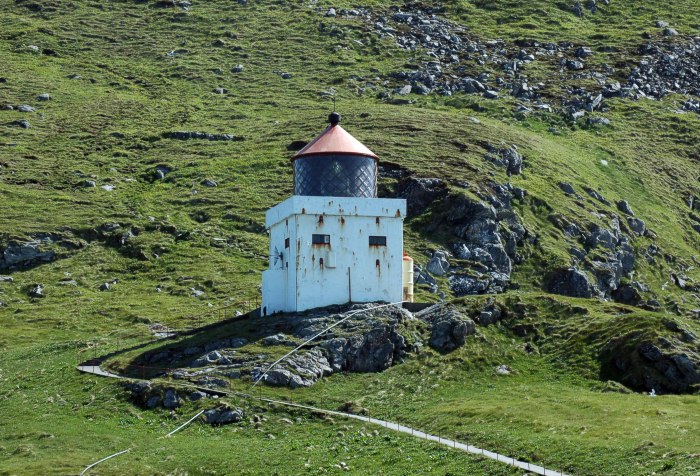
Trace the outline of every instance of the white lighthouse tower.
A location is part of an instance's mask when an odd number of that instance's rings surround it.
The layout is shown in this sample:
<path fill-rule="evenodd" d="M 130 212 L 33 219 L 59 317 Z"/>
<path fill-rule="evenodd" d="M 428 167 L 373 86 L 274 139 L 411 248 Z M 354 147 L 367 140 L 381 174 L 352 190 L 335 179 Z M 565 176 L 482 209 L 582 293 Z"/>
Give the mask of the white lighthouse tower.
<path fill-rule="evenodd" d="M 296 312 L 319 307 L 352 302 L 400 302 L 403 297 L 402 267 L 403 251 L 403 222 L 406 212 L 406 200 L 377 198 L 378 157 L 341 127 L 339 113 L 329 115 L 330 126 L 292 158 L 294 169 L 294 195 L 266 212 L 266 223 L 270 238 L 269 268 L 263 272 L 261 315 L 265 316 L 280 312 Z"/>

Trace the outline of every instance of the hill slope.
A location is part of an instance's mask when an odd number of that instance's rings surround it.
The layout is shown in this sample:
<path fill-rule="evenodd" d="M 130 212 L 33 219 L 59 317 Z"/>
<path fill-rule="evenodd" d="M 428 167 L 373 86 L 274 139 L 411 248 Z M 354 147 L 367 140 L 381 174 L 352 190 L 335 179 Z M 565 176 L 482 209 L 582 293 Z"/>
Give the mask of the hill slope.
<path fill-rule="evenodd" d="M 526 458 L 550 461 L 574 474 L 697 473 L 698 426 L 687 418 L 699 404 L 696 395 L 666 396 L 651 401 L 640 395 L 601 393 L 609 379 L 641 392 L 695 393 L 700 376 L 700 296 L 700 132 L 697 22 L 691 2 L 599 2 L 595 12 L 584 2 L 456 2 L 437 4 L 256 2 L 63 2 L 35 0 L 0 5 L 0 276 L 0 282 L 2 413 L 15 418 L 0 427 L 6 472 L 70 472 L 132 441 L 143 450 L 139 459 L 116 463 L 107 472 L 233 471 L 225 454 L 230 437 L 252 454 L 295 449 L 294 472 L 302 471 L 304 457 L 318 474 L 328 471 L 326 435 L 336 435 L 339 426 L 304 415 L 304 428 L 269 423 L 279 445 L 253 430 L 201 429 L 168 456 L 151 441 L 162 425 L 172 425 L 165 412 L 135 411 L 116 385 L 74 375 L 75 352 L 92 342 L 109 349 L 150 334 L 150 324 L 178 327 L 186 314 L 206 314 L 210 305 L 255 300 L 268 256 L 263 211 L 292 193 L 290 155 L 322 129 L 334 95 L 346 129 L 381 157 L 382 195 L 408 197 L 411 214 L 406 222 L 406 248 L 421 267 L 420 301 L 457 298 L 466 315 L 478 316 L 488 295 L 512 316 L 493 326 L 479 328 L 478 336 L 451 355 L 428 352 L 380 375 L 337 375 L 297 395 L 333 406 L 355 399 L 378 412 L 426 425 L 435 420 L 451 436 L 466 434 Z M 391 436 L 373 450 L 360 434 L 331 445 L 361 456 L 351 465 L 359 472 L 431 473 L 464 470 L 506 473 L 510 470 Z M 425 272 L 437 249 L 447 251 L 448 272 L 441 276 Z M 267 462 L 250 456 L 244 461 L 251 474 L 269 474 Z M 519 371 L 511 380 L 494 375 L 493 367 L 506 363 Z M 661 352 L 663 365 L 642 357 L 649 344 Z M 63 457 L 68 446 L 76 448 L 75 462 Z M 525 342 L 538 348 L 536 356 L 522 352 Z M 653 421 L 654 435 L 635 431 Z M 414 464 L 399 455 L 415 450 Z M 574 409 L 554 423 L 563 406 Z M 691 364 L 673 367 L 683 355 Z M 604 454 L 602 465 L 589 455 Z"/>

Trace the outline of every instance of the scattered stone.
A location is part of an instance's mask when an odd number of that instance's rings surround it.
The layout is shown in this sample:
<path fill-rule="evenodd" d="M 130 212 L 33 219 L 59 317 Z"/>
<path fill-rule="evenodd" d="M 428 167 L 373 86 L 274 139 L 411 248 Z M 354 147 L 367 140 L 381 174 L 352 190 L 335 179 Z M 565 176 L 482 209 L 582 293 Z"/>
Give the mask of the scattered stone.
<path fill-rule="evenodd" d="M 222 47 L 226 46 L 226 42 L 222 39 L 216 39 L 212 41 L 212 46 L 217 47 Z"/>
<path fill-rule="evenodd" d="M 585 66 L 583 62 L 582 61 L 574 60 L 567 60 L 565 64 L 566 68 L 570 70 L 583 70 Z"/>
<path fill-rule="evenodd" d="M 610 205 L 610 202 L 601 195 L 600 193 L 593 189 L 588 187 L 584 187 L 584 190 L 588 195 L 602 203 L 606 205 Z"/>
<path fill-rule="evenodd" d="M 440 352 L 450 352 L 462 346 L 466 341 L 466 337 L 475 333 L 476 328 L 474 322 L 460 313 L 453 305 L 438 304 L 430 307 L 416 314 L 416 317 L 431 323 L 432 327 L 429 345 Z"/>
<path fill-rule="evenodd" d="M 278 333 L 278 334 L 266 337 L 261 340 L 261 344 L 265 346 L 278 345 L 292 346 L 296 346 L 296 342 L 292 340 L 286 335 L 283 333 Z"/>
<path fill-rule="evenodd" d="M 227 406 L 223 406 L 205 411 L 203 415 L 206 422 L 211 425 L 223 425 L 233 423 L 237 423 L 243 420 L 244 416 L 244 411 L 241 409 L 233 409 Z"/>
<path fill-rule="evenodd" d="M 517 147 L 514 145 L 507 147 L 500 148 L 489 144 L 487 147 L 488 152 L 483 158 L 497 165 L 505 167 L 508 176 L 521 174 L 522 172 L 524 160 L 523 156 L 517 151 Z"/>
<path fill-rule="evenodd" d="M 484 97 L 488 99 L 497 99 L 499 98 L 499 94 L 497 91 L 491 90 L 487 90 L 483 93 L 483 97 Z"/>
<path fill-rule="evenodd" d="M 677 36 L 678 34 L 678 33 L 675 29 L 671 28 L 665 28 L 663 31 L 664 36 L 670 37 Z"/>
<path fill-rule="evenodd" d="M 33 298 L 44 298 L 45 296 L 44 288 L 42 284 L 36 284 L 32 286 L 31 286 L 28 292 L 28 295 Z"/>
<path fill-rule="evenodd" d="M 106 185 L 102 185 L 100 188 L 106 191 L 110 192 L 114 190 L 115 190 L 116 187 L 114 185 L 108 184 L 104 184 Z"/>
<path fill-rule="evenodd" d="M 430 273 L 436 276 L 444 276 L 449 271 L 450 265 L 447 259 L 448 253 L 444 251 L 435 251 L 432 255 L 427 265 L 426 266 L 426 270 Z"/>
<path fill-rule="evenodd" d="M 587 120 L 588 124 L 593 126 L 598 125 L 606 126 L 610 125 L 610 120 L 606 118 L 602 117 L 589 117 Z"/>
<path fill-rule="evenodd" d="M 81 187 L 88 188 L 96 188 L 97 186 L 96 181 L 92 180 L 86 180 L 81 183 Z"/>
<path fill-rule="evenodd" d="M 204 179 L 201 183 L 203 186 L 208 187 L 218 187 L 218 183 L 215 181 L 211 179 Z"/>
<path fill-rule="evenodd" d="M 412 90 L 412 86 L 410 84 L 404 86 L 397 91 L 397 94 L 402 95 L 406 95 L 410 94 Z"/>
<path fill-rule="evenodd" d="M 329 8 L 326 12 L 325 16 L 328 17 L 336 17 L 336 12 L 335 8 Z"/>
<path fill-rule="evenodd" d="M 195 288 L 190 288 L 191 294 L 192 297 L 199 298 L 204 296 L 205 292 L 200 290 L 198 290 Z"/>
<path fill-rule="evenodd" d="M 35 112 L 36 110 L 35 108 L 29 105 L 20 105 L 16 107 L 19 112 L 23 112 L 27 113 L 31 112 Z"/>
<path fill-rule="evenodd" d="M 621 200 L 616 203 L 618 210 L 630 216 L 635 216 L 634 213 L 629 204 L 626 200 Z"/>
<path fill-rule="evenodd" d="M 51 96 L 47 93 L 43 93 L 39 95 L 38 94 L 37 99 L 39 101 L 47 101 L 51 100 Z"/>
<path fill-rule="evenodd" d="M 29 121 L 25 119 L 19 119 L 21 120 L 16 120 L 14 123 L 20 127 L 25 129 L 29 129 L 31 126 L 31 125 Z"/>
<path fill-rule="evenodd" d="M 217 88 L 216 88 L 212 91 L 216 94 L 223 95 L 228 93 L 228 90 L 224 88 L 219 87 Z"/>
<path fill-rule="evenodd" d="M 155 175 L 157 179 L 164 179 L 166 175 L 170 172 L 171 172 L 171 168 L 167 166 L 161 165 L 157 165 L 155 171 Z"/>
<path fill-rule="evenodd" d="M 244 66 L 242 64 L 238 64 L 232 68 L 231 71 L 234 73 L 239 73 L 243 71 L 244 70 Z"/>
<path fill-rule="evenodd" d="M 499 365 L 496 369 L 496 373 L 499 375 L 510 375 L 512 371 L 507 365 Z"/>
<path fill-rule="evenodd" d="M 207 397 L 207 394 L 203 392 L 199 391 L 194 391 L 196 392 L 192 392 L 189 396 L 190 401 L 197 401 Z"/>
<path fill-rule="evenodd" d="M 165 394 L 163 401 L 163 407 L 167 409 L 174 409 L 182 405 L 182 401 L 174 389 L 168 389 Z"/>
<path fill-rule="evenodd" d="M 627 217 L 627 222 L 630 229 L 639 236 L 643 236 L 645 234 L 646 230 L 645 222 L 642 220 L 637 218 Z"/>
<path fill-rule="evenodd" d="M 634 287 L 630 285 L 621 285 L 615 290 L 610 294 L 614 301 L 625 304 L 635 306 L 640 306 L 643 300 L 638 290 Z"/>
<path fill-rule="evenodd" d="M 293 78 L 291 73 L 283 72 L 284 73 L 280 73 L 280 77 L 285 80 Z"/>
<path fill-rule="evenodd" d="M 566 269 L 558 269 L 551 272 L 545 277 L 545 290 L 551 293 L 574 297 L 592 298 L 598 295 L 598 290 L 587 274 L 575 268 L 570 268 Z"/>
<path fill-rule="evenodd" d="M 108 291 L 111 289 L 111 285 L 109 282 L 105 282 L 100 285 L 99 288 L 100 291 Z"/>
<path fill-rule="evenodd" d="M 582 46 L 582 47 L 577 48 L 575 52 L 575 56 L 579 58 L 585 58 L 593 55 L 594 54 L 591 48 Z"/>
<path fill-rule="evenodd" d="M 242 141 L 243 138 L 229 134 L 217 134 L 189 131 L 178 131 L 172 132 L 164 133 L 163 137 L 167 138 L 181 140 L 188 140 L 197 139 L 215 141 Z"/>
<path fill-rule="evenodd" d="M 576 195 L 575 189 L 573 187 L 570 183 L 564 182 L 560 182 L 558 185 L 563 192 L 568 195 Z"/>
<path fill-rule="evenodd" d="M 0 283 L 4 282 L 7 283 L 11 283 L 15 280 L 10 276 L 1 276 L 0 274 Z"/>

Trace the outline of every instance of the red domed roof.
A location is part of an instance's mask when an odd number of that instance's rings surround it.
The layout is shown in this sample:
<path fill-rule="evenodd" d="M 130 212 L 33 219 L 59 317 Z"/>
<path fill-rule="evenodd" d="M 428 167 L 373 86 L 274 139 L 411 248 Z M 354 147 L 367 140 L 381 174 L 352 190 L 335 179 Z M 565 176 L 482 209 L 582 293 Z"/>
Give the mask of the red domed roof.
<path fill-rule="evenodd" d="M 322 133 L 297 153 L 292 160 L 305 156 L 316 155 L 330 155 L 334 154 L 353 155 L 360 155 L 378 159 L 377 155 L 371 151 L 340 126 L 336 124 L 332 124 Z"/>

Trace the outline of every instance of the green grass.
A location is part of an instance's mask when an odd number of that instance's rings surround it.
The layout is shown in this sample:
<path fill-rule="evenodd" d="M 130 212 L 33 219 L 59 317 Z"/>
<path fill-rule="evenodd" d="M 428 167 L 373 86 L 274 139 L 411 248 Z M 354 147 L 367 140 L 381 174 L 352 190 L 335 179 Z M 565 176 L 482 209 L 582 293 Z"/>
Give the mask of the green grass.
<path fill-rule="evenodd" d="M 359 20 L 325 17 L 305 3 L 195 1 L 190 12 L 137 2 L 44 1 L 44 13 L 32 13 L 21 3 L 5 2 L 0 14 L 0 104 L 34 104 L 37 114 L 0 110 L 0 241 L 46 231 L 84 239 L 88 230 L 111 221 L 142 230 L 133 244 L 150 258 L 138 261 L 96 240 L 50 264 L 12 273 L 14 283 L 0 283 L 0 381 L 0 474 L 67 474 L 112 452 L 133 446 L 133 453 L 106 463 L 96 474 L 272 474 L 335 474 L 334 464 L 344 460 L 355 474 L 512 474 L 508 467 L 383 431 L 377 436 L 361 436 L 358 422 L 323 421 L 305 412 L 256 408 L 254 403 L 232 401 L 269 418 L 260 433 L 250 424 L 215 429 L 196 424 L 171 440 L 158 439 L 200 408 L 190 403 L 172 418 L 165 412 L 136 409 L 115 382 L 77 374 L 78 351 L 96 343 L 100 352 L 143 340 L 151 323 L 180 327 L 183 316 L 203 313 L 226 302 L 255 299 L 267 261 L 267 238 L 262 228 L 265 210 L 292 193 L 289 142 L 312 139 L 322 128 L 332 103 L 320 94 L 334 87 L 344 126 L 385 161 L 404 167 L 419 176 L 471 183 L 468 195 L 491 182 L 511 182 L 529 193 L 515 208 L 528 230 L 539 238 L 512 276 L 521 291 L 510 291 L 502 299 L 522 299 L 535 310 L 526 320 L 543 331 L 534 356 L 522 353 L 524 341 L 500 326 L 484 330 L 462 350 L 442 357 L 428 351 L 380 375 L 337 375 L 309 389 L 296 391 L 263 389 L 264 394 L 334 408 L 355 400 L 375 414 L 578 474 L 698 474 L 698 396 L 648 396 L 604 392 L 598 351 L 616 333 L 639 331 L 650 336 L 665 335 L 664 319 L 671 319 L 697 334 L 700 330 L 688 311 L 700 307 L 697 297 L 668 283 L 670 274 L 680 272 L 699 283 L 700 235 L 693 231 L 685 198 L 699 194 L 698 115 L 674 113 L 682 98 L 672 95 L 661 101 L 607 100 L 609 127 L 591 128 L 569 124 L 554 113 L 515 117 L 512 99 L 495 102 L 472 96 L 416 97 L 414 105 L 393 105 L 357 91 L 365 77 L 383 76 L 427 59 L 420 53 L 407 53 L 368 32 Z M 645 31 L 660 36 L 655 20 L 666 20 L 683 35 L 697 35 L 694 1 L 676 0 L 664 3 L 615 1 L 581 20 L 566 10 L 568 3 L 539 0 L 528 2 L 448 2 L 445 13 L 481 38 L 531 39 L 616 47 L 620 53 L 598 53 L 590 62 L 613 64 L 623 76 Z M 568 248 L 577 245 L 553 226 L 548 216 L 557 214 L 579 222 L 607 225 L 614 209 L 588 199 L 582 186 L 597 188 L 611 203 L 624 198 L 657 236 L 633 240 L 638 256 L 653 243 L 662 251 L 655 263 L 638 257 L 634 278 L 649 285 L 664 309 L 655 314 L 611 304 L 541 295 L 542 271 L 569 262 Z M 423 265 L 430 250 L 449 244 L 449 235 L 423 231 L 440 204 L 424 215 L 406 220 L 406 249 Z M 525 157 L 524 174 L 513 177 L 483 159 L 486 144 L 516 144 Z M 236 142 L 178 141 L 162 136 L 178 129 L 233 134 L 244 139 Z M 555 65 L 543 61 L 528 68 L 531 81 L 547 79 Z M 582 206 L 560 192 L 557 182 L 570 182 L 584 198 Z M 43 282 L 48 297 L 35 301 L 26 296 L 28 286 Z M 79 187 L 85 179 L 116 186 L 113 192 Z M 163 181 L 152 181 L 154 168 L 162 164 L 174 169 Z M 28 54 L 27 44 L 55 50 L 57 56 Z M 168 225 L 190 235 L 183 241 L 153 225 Z M 514 368 L 513 376 L 496 376 L 493 369 L 503 363 Z M 319 30 L 320 21 L 338 27 L 340 37 Z M 99 292 L 99 284 L 119 278 L 110 292 Z M 33 124 L 26 130 L 11 124 L 22 117 Z M 438 297 L 420 289 L 418 299 L 432 302 Z M 191 286 L 206 292 L 202 299 L 189 297 Z M 218 181 L 216 189 L 199 185 L 205 177 Z M 389 2 L 366 2 L 380 11 L 390 8 Z M 36 95 L 49 92 L 53 100 L 37 103 Z M 478 307 L 479 297 L 464 300 L 465 307 Z M 189 53 L 169 58 L 166 53 L 180 48 Z M 230 90 L 224 97 L 212 93 L 218 86 Z M 279 418 L 303 419 L 289 427 Z M 245 65 L 242 74 L 229 72 L 238 63 Z M 211 46 L 217 37 L 225 40 L 225 47 Z M 78 286 L 58 284 L 69 276 Z M 247 381 L 234 386 L 245 392 Z M 278 72 L 293 73 L 284 81 Z"/>

